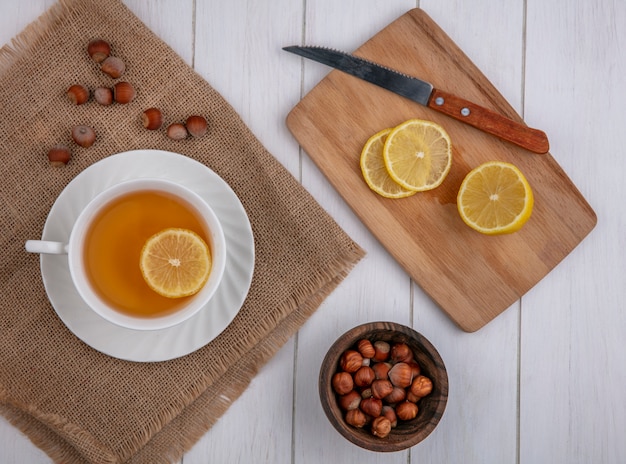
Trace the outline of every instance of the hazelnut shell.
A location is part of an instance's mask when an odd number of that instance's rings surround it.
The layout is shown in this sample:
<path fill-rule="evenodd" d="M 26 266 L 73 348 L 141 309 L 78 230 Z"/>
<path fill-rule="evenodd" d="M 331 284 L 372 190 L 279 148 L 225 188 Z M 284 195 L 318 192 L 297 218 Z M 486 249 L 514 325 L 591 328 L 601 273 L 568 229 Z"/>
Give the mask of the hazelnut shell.
<path fill-rule="evenodd" d="M 102 105 L 107 106 L 111 104 L 113 100 L 113 91 L 109 88 L 103 87 L 99 87 L 94 90 L 94 97 L 97 102 Z"/>
<path fill-rule="evenodd" d="M 163 116 L 161 111 L 157 108 L 148 108 L 143 112 L 141 117 L 142 121 L 142 125 L 149 130 L 158 130 L 162 126 L 163 122 Z"/>
<path fill-rule="evenodd" d="M 90 127 L 85 125 L 78 125 L 73 127 L 71 132 L 72 138 L 77 144 L 85 148 L 92 146 L 96 139 L 96 134 L 94 130 Z"/>
<path fill-rule="evenodd" d="M 71 158 L 71 154 L 69 149 L 64 145 L 60 144 L 52 147 L 48 152 L 48 159 L 51 166 L 58 167 L 63 167 L 68 163 Z"/>
<path fill-rule="evenodd" d="M 101 64 L 101 71 L 113 78 L 116 79 L 122 76 L 126 69 L 125 63 L 119 58 L 114 56 L 108 56 Z"/>
<path fill-rule="evenodd" d="M 205 118 L 197 115 L 193 115 L 188 117 L 185 124 L 188 132 L 191 136 L 196 137 L 201 137 L 206 133 L 207 129 L 207 122 Z"/>
<path fill-rule="evenodd" d="M 69 87 L 66 93 L 68 98 L 72 103 L 76 105 L 80 105 L 86 102 L 89 98 L 89 90 L 85 87 L 79 84 L 76 84 Z"/>
<path fill-rule="evenodd" d="M 131 101 L 135 98 L 136 94 L 134 87 L 129 82 L 122 81 L 115 84 L 113 88 L 113 97 L 116 103 L 125 104 L 132 102 Z"/>
<path fill-rule="evenodd" d="M 167 129 L 167 135 L 170 139 L 177 140 L 181 140 L 186 138 L 188 134 L 187 130 L 183 124 L 177 123 L 172 123 Z"/>
<path fill-rule="evenodd" d="M 111 49 L 109 43 L 101 39 L 95 39 L 89 42 L 87 49 L 89 55 L 95 62 L 100 63 L 106 59 L 110 54 Z"/>

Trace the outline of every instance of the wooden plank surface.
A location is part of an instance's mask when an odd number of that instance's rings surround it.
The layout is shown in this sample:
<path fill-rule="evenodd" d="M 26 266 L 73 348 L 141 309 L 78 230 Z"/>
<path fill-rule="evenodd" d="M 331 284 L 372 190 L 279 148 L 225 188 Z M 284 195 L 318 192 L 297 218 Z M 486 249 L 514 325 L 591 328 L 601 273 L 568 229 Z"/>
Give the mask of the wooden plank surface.
<path fill-rule="evenodd" d="M 215 0 L 123 0 L 135 13 L 229 100 L 258 137 L 353 238 L 367 250 L 367 256 L 299 332 L 262 370 L 244 394 L 182 460 L 183 464 L 227 463 L 316 464 L 325 461 L 352 463 L 516 463 L 621 464 L 626 462 L 626 399 L 622 393 L 626 378 L 623 336 L 626 331 L 626 270 L 624 206 L 626 195 L 622 133 L 626 123 L 623 77 L 626 73 L 626 3 L 595 0 L 576 2 L 569 0 L 474 0 L 333 0 L 230 2 Z M 390 22 L 418 5 L 457 43 L 513 107 L 532 126 L 548 131 L 552 154 L 599 215 L 598 226 L 575 250 L 521 299 L 477 333 L 463 333 L 410 278 L 365 226 L 307 154 L 303 154 L 284 124 L 286 113 L 328 73 L 328 69 L 314 62 L 297 62 L 280 48 L 295 43 L 314 43 L 350 51 L 356 49 Z M 426 441 L 405 452 L 383 455 L 362 451 L 349 443 L 328 425 L 317 396 L 317 374 L 323 356 L 336 337 L 360 323 L 386 319 L 407 324 L 427 336 L 439 350 L 449 371 L 450 395 L 442 422 Z M 49 464 L 50 459 L 0 417 L 0 464 Z M 24 0 L 17 2 L 0 2 L 0 43 L 6 43 L 54 0 Z"/>
<path fill-rule="evenodd" d="M 287 125 L 304 149 L 365 224 L 411 276 L 464 331 L 475 331 L 482 327 L 523 295 L 565 257 L 595 226 L 596 218 L 594 212 L 552 156 L 534 154 L 370 84 L 338 71 L 333 71 L 288 114 Z M 415 9 L 402 16 L 365 43 L 354 53 L 410 75 L 420 76 L 434 85 L 516 120 L 522 119 L 479 70 L 422 9 Z M 362 146 L 372 134 L 411 118 L 432 120 L 442 125 L 451 136 L 453 148 L 453 160 L 450 174 L 437 189 L 399 200 L 382 198 L 369 190 L 360 173 L 359 157 Z M 509 161 L 518 166 L 529 180 L 535 194 L 535 206 L 531 220 L 519 233 L 497 237 L 487 237 L 465 227 L 456 210 L 456 195 L 463 177 L 473 168 L 489 160 Z"/>

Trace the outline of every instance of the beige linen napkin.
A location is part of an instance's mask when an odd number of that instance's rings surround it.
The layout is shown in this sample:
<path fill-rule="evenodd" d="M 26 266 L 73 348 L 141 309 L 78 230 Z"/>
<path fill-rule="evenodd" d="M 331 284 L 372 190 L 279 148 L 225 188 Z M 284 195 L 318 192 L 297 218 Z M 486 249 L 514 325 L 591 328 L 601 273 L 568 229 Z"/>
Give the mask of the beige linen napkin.
<path fill-rule="evenodd" d="M 362 251 L 257 140 L 225 100 L 118 1 L 64 0 L 26 29 L 11 45 L 0 50 L 0 250 L 0 293 L 0 412 L 58 463 L 158 463 L 178 460 L 217 420 L 248 385 L 256 373 L 299 328 L 363 255 Z M 39 237 L 50 208 L 66 184 L 92 163 L 116 153 L 143 147 L 178 152 L 202 162 L 218 173 L 236 192 L 248 214 L 254 232 L 256 260 L 251 290 L 239 314 L 223 333 L 200 350 L 176 360 L 154 363 L 127 362 L 107 356 L 84 344 L 64 326 L 49 303 L 40 276 L 39 257 L 24 252 L 24 241 Z M 123 79 L 135 85 L 138 97 L 129 105 L 100 106 L 92 100 L 81 106 L 70 105 L 64 93 L 71 84 L 82 83 L 91 88 L 113 84 L 86 55 L 86 43 L 98 36 L 111 42 L 114 54 L 128 63 Z M 173 142 L 162 132 L 146 131 L 138 119 L 144 108 L 160 106 L 171 123 L 194 113 L 206 115 L 211 127 L 204 138 Z M 72 144 L 70 126 L 83 123 L 94 126 L 99 138 L 88 150 Z M 73 158 L 65 168 L 50 168 L 46 155 L 49 148 L 60 141 L 72 146 Z"/>

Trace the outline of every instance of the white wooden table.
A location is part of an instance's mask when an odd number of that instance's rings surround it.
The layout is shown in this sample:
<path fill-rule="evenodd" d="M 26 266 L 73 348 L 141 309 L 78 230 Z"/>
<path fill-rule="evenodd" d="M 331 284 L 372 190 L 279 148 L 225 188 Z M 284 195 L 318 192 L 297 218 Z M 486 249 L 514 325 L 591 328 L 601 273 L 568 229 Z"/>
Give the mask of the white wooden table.
<path fill-rule="evenodd" d="M 261 141 L 369 254 L 305 325 L 260 372 L 244 394 L 182 460 L 183 464 L 220 463 L 438 463 L 626 463 L 626 207 L 626 144 L 626 2 L 617 0 L 234 0 L 124 0 L 127 5 L 228 100 Z M 329 70 L 321 65 L 301 61 L 280 48 L 305 42 L 353 50 L 393 20 L 419 5 L 448 33 L 529 123 L 549 133 L 551 152 L 597 212 L 599 225 L 562 263 L 512 307 L 481 330 L 471 334 L 460 331 L 410 279 L 364 227 L 301 149 L 285 127 L 285 115 Z M 364 451 L 342 438 L 327 422 L 317 396 L 318 367 L 332 340 L 353 326 L 373 320 L 392 320 L 412 326 L 435 343 L 447 365 L 451 391 L 443 421 L 427 440 L 406 452 L 380 454 Z M 0 1 L 0 43 L 5 43 L 52 4 L 53 0 Z M 46 463 L 50 460 L 17 430 L 0 417 L 0 463 Z"/>

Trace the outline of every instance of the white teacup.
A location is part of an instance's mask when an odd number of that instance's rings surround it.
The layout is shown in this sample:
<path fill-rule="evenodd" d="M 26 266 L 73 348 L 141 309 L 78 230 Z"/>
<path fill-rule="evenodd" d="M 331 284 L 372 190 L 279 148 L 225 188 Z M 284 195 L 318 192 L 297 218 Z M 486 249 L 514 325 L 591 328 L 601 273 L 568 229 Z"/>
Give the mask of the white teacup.
<path fill-rule="evenodd" d="M 26 250 L 34 253 L 67 254 L 69 268 L 73 283 L 82 298 L 92 310 L 108 321 L 123 327 L 138 330 L 156 330 L 170 327 L 189 319 L 207 304 L 216 291 L 223 276 L 226 260 L 226 243 L 221 225 L 216 215 L 204 199 L 184 186 L 168 180 L 152 178 L 143 178 L 126 181 L 115 185 L 102 192 L 89 202 L 80 213 L 72 229 L 68 243 L 37 240 L 26 241 Z M 169 202 L 168 198 L 174 198 L 178 204 L 184 204 L 193 214 L 202 230 L 198 231 L 206 240 L 212 254 L 212 268 L 207 281 L 200 291 L 192 296 L 180 299 L 174 304 L 176 308 L 162 314 L 152 315 L 140 315 L 122 309 L 113 300 L 102 295 L 91 280 L 86 269 L 85 246 L 92 223 L 104 211 L 122 197 L 127 198 L 136 192 L 156 192 L 164 197 L 164 205 Z M 135 266 L 140 275 L 138 255 L 129 259 L 128 266 Z M 159 215 L 159 221 L 165 223 L 169 220 L 167 214 Z M 142 215 L 154 214 L 143 211 L 136 213 L 138 224 Z M 182 227 L 173 222 L 169 227 Z M 165 298 L 155 294 L 149 298 Z M 129 285 L 132 291 L 138 285 Z M 152 231 L 149 235 L 159 231 Z M 135 304 L 142 304 L 135 300 Z"/>

